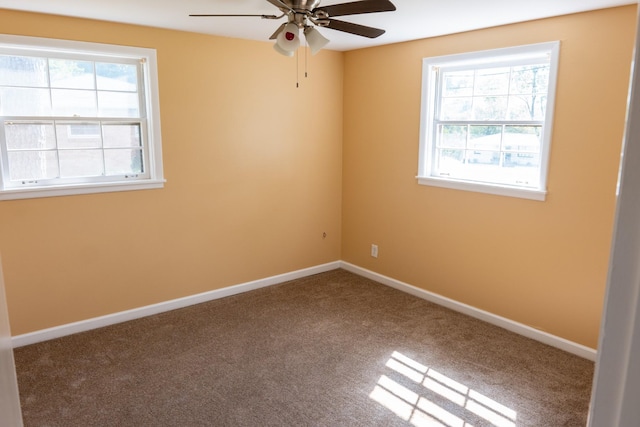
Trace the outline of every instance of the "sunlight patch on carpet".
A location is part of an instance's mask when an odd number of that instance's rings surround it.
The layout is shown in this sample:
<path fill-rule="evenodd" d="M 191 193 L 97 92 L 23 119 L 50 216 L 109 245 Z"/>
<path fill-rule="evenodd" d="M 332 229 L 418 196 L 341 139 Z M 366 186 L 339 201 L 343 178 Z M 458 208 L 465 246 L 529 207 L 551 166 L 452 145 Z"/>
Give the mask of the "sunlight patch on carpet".
<path fill-rule="evenodd" d="M 473 427 L 471 420 L 480 418 L 496 427 L 515 427 L 517 414 L 514 410 L 450 378 L 445 375 L 406 356 L 395 350 L 385 365 L 390 370 L 389 375 L 382 374 L 369 397 L 389 410 L 402 419 L 418 427 Z M 458 406 L 457 415 L 444 408 L 433 400 L 444 399 Z M 408 383 L 416 385 L 411 388 L 399 382 Z M 398 381 L 391 378 L 399 375 Z M 429 394 L 437 398 L 429 399 Z"/>

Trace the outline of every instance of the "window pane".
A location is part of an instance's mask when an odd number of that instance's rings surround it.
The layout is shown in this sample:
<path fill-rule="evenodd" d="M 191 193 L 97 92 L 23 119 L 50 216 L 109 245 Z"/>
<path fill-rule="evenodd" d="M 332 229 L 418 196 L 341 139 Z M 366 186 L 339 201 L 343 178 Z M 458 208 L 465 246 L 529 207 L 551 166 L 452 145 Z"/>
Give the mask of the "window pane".
<path fill-rule="evenodd" d="M 61 175 L 63 177 L 84 177 L 99 176 L 103 175 L 104 169 L 102 154 L 102 150 L 59 150 Z"/>
<path fill-rule="evenodd" d="M 469 97 L 463 97 L 457 98 L 442 98 L 440 117 L 441 120 L 470 120 L 472 112 L 472 102 L 473 98 Z"/>
<path fill-rule="evenodd" d="M 540 121 L 544 120 L 546 112 L 546 107 L 547 95 L 518 95 L 509 97 L 509 105 L 508 118 L 511 120 L 536 120 Z"/>
<path fill-rule="evenodd" d="M 143 164 L 142 149 L 110 149 L 105 151 L 106 175 L 138 174 L 143 172 Z"/>
<path fill-rule="evenodd" d="M 439 137 L 438 139 L 440 147 L 461 148 L 466 148 L 467 132 L 467 126 L 441 125 L 439 128 Z"/>
<path fill-rule="evenodd" d="M 505 120 L 507 109 L 507 101 L 508 99 L 505 95 L 500 97 L 473 97 L 473 115 L 475 120 Z"/>
<path fill-rule="evenodd" d="M 464 171 L 466 179 L 484 182 L 491 182 L 500 184 L 515 185 L 519 174 L 518 168 L 510 167 L 506 167 L 504 157 L 506 153 L 495 152 L 476 151 L 467 170 Z"/>
<path fill-rule="evenodd" d="M 97 83 L 98 90 L 118 91 L 137 92 L 137 68 L 135 65 L 127 64 L 103 63 L 96 63 Z"/>
<path fill-rule="evenodd" d="M 515 67 L 512 70 L 510 94 L 524 94 L 528 95 L 541 93 L 546 94 L 548 90 L 549 66 L 548 64 L 538 64 L 534 65 Z"/>
<path fill-rule="evenodd" d="M 100 136 L 101 131 L 99 121 L 94 123 L 73 123 L 69 124 L 68 132 L 70 136 L 79 137 L 95 137 Z"/>
<path fill-rule="evenodd" d="M 468 163 L 477 164 L 499 166 L 500 162 L 500 151 L 476 150 L 469 150 L 467 154 L 467 159 Z M 470 168 L 468 170 L 474 170 L 479 171 L 478 167 L 474 169 Z"/>
<path fill-rule="evenodd" d="M 99 91 L 98 94 L 99 116 L 102 117 L 139 117 L 140 113 L 138 97 L 138 93 L 108 92 Z"/>
<path fill-rule="evenodd" d="M 504 157 L 503 164 L 506 167 L 514 167 L 519 169 L 526 168 L 532 169 L 536 171 L 540 164 L 540 155 L 535 153 L 514 153 L 508 152 L 503 154 Z"/>
<path fill-rule="evenodd" d="M 7 116 L 47 116 L 51 115 L 51 107 L 49 91 L 47 89 L 27 88 L 0 88 L 0 114 Z"/>
<path fill-rule="evenodd" d="M 540 140 L 541 126 L 505 126 L 505 132 L 502 133 L 503 126 L 469 126 L 469 148 L 465 150 L 441 148 L 437 150 L 437 165 L 438 175 L 464 180 L 530 187 L 538 186 L 540 161 Z M 454 126 L 460 129 L 462 126 Z"/>
<path fill-rule="evenodd" d="M 485 69 L 477 70 L 476 73 L 474 88 L 474 95 L 507 95 L 509 91 L 509 86 L 510 68 L 492 68 L 490 69 Z"/>
<path fill-rule="evenodd" d="M 532 101 L 531 96 L 523 95 L 509 97 L 508 118 L 510 120 L 533 120 L 535 113 L 533 105 L 531 103 Z"/>
<path fill-rule="evenodd" d="M 59 174 L 56 151 L 19 151 L 8 153 L 10 179 L 16 181 L 31 181 L 45 179 L 57 178 Z"/>
<path fill-rule="evenodd" d="M 0 55 L 0 85 L 9 86 L 47 87 L 48 83 L 47 72 L 47 60 L 44 58 L 38 58 L 19 56 L 10 56 Z"/>
<path fill-rule="evenodd" d="M 87 61 L 68 60 L 58 59 L 50 59 L 49 64 L 50 70 L 51 84 L 51 88 L 79 89 L 95 89 L 95 80 L 93 66 L 93 62 Z"/>
<path fill-rule="evenodd" d="M 140 124 L 134 124 L 132 125 L 104 125 L 103 127 L 104 147 L 108 148 L 127 147 L 138 147 L 142 146 L 141 139 Z"/>
<path fill-rule="evenodd" d="M 518 185 L 526 187 L 536 187 L 539 183 L 540 155 L 527 153 L 509 153 L 503 153 L 503 166 L 502 183 L 513 185 Z"/>
<path fill-rule="evenodd" d="M 540 153 L 541 149 L 541 126 L 506 126 L 504 135 L 503 136 L 503 151 L 515 151 L 523 153 Z"/>
<path fill-rule="evenodd" d="M 458 96 L 473 96 L 474 72 L 472 71 L 458 71 L 456 72 L 445 72 L 443 75 L 443 82 L 442 95 L 443 97 Z"/>
<path fill-rule="evenodd" d="M 40 124 L 26 123 L 9 123 L 5 125 L 5 133 L 7 148 L 11 150 L 38 149 L 54 149 L 56 145 L 53 123 L 44 123 Z"/>
<path fill-rule="evenodd" d="M 51 93 L 53 105 L 54 115 L 65 116 L 96 117 L 96 99 L 94 91 L 86 90 L 76 90 L 52 89 Z"/>
<path fill-rule="evenodd" d="M 102 146 L 102 142 L 99 123 L 76 123 L 58 124 L 56 127 L 56 131 L 59 148 L 83 149 L 84 148 L 99 148 Z"/>
<path fill-rule="evenodd" d="M 456 177 L 464 167 L 465 150 L 447 149 L 438 149 L 436 152 L 436 161 L 438 173 L 439 175 L 443 176 Z"/>
<path fill-rule="evenodd" d="M 470 140 L 469 144 L 471 149 L 478 150 L 498 151 L 501 149 L 502 139 L 502 126 L 470 126 Z"/>

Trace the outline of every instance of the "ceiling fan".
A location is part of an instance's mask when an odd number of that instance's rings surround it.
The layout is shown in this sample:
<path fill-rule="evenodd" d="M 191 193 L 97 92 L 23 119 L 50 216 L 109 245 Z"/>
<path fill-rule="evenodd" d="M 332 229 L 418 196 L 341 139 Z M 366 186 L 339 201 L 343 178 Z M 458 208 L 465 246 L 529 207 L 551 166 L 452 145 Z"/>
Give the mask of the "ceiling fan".
<path fill-rule="evenodd" d="M 384 34 L 386 30 L 334 19 L 332 17 L 360 14 L 395 11 L 396 7 L 388 0 L 362 0 L 325 6 L 320 6 L 320 0 L 266 0 L 281 11 L 282 15 L 238 14 L 190 14 L 191 17 L 241 17 L 250 16 L 276 20 L 286 16 L 287 20 L 271 35 L 270 39 L 276 39 L 274 49 L 285 56 L 292 56 L 300 45 L 299 30 L 302 29 L 312 54 L 318 53 L 329 41 L 317 31 L 315 27 L 327 28 L 369 38 L 375 38 Z"/>

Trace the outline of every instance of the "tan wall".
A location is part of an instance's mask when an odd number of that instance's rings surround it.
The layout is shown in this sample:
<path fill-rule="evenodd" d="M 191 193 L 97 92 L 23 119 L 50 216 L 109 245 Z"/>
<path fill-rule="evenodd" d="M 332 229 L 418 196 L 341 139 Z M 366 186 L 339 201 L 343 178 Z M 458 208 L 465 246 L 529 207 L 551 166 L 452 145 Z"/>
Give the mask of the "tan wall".
<path fill-rule="evenodd" d="M 343 174 L 343 230 L 342 259 L 408 283 L 591 347 L 596 348 L 606 278 L 615 200 L 615 189 L 624 122 L 629 74 L 635 31 L 636 6 L 629 6 L 345 53 L 345 76 Z M 424 57 L 550 41 L 561 40 L 559 74 L 547 200 L 541 202 L 424 186 L 416 183 L 420 117 L 421 61 Z M 379 244 L 379 259 L 369 257 L 371 243 Z"/>
<path fill-rule="evenodd" d="M 165 189 L 0 202 L 0 251 L 3 257 L 12 331 L 16 335 L 335 261 L 340 259 L 341 223 L 341 181 L 343 53 L 324 51 L 309 59 L 309 76 L 295 89 L 296 61 L 274 53 L 271 44 L 125 25 L 5 11 L 0 11 L 3 33 L 131 45 L 158 49 L 165 183 Z"/>
<path fill-rule="evenodd" d="M 345 53 L 325 51 L 310 59 L 310 76 L 295 89 L 295 62 L 274 53 L 270 44 L 132 26 L 5 11 L 0 11 L 3 33 L 82 40 L 156 48 L 158 52 L 166 188 L 158 190 L 0 202 L 0 238 L 13 334 L 21 334 L 341 259 L 591 347 L 596 346 L 608 260 L 618 164 L 635 22 L 635 6 L 630 6 Z M 423 57 L 540 42 L 561 39 L 560 70 L 547 202 L 540 202 L 421 186 L 416 181 L 420 101 L 421 61 Z M 368 256 L 371 242 L 381 246 L 378 260 Z"/>

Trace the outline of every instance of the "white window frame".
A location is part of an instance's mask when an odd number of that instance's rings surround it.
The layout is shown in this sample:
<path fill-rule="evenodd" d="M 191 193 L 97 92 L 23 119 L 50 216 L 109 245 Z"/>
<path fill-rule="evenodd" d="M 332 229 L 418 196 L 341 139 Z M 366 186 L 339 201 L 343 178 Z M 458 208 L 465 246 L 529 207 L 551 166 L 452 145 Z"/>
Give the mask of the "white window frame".
<path fill-rule="evenodd" d="M 547 193 L 547 176 L 553 123 L 560 41 L 535 44 L 466 53 L 424 58 L 423 63 L 419 162 L 417 179 L 419 184 L 447 188 L 544 201 Z M 437 175 L 434 168 L 435 154 L 435 115 L 436 97 L 438 96 L 436 70 L 443 67 L 484 67 L 488 65 L 505 65 L 536 57 L 548 56 L 550 64 L 547 103 L 541 138 L 540 167 L 539 185 L 535 188 L 513 185 L 506 185 L 450 178 Z"/>
<path fill-rule="evenodd" d="M 165 180 L 163 174 L 159 97 L 156 50 L 154 49 L 32 37 L 7 35 L 0 35 L 0 52 L 5 54 L 13 52 L 17 55 L 32 52 L 43 57 L 61 57 L 111 60 L 118 59 L 125 61 L 135 60 L 141 64 L 138 80 L 139 90 L 142 94 L 140 118 L 131 121 L 139 121 L 146 146 L 145 157 L 145 173 L 140 175 L 131 174 L 108 177 L 85 178 L 58 183 L 51 179 L 43 183 L 31 182 L 19 187 L 9 183 L 6 145 L 3 134 L 4 122 L 11 119 L 0 116 L 0 200 L 7 200 L 111 192 L 163 188 Z M 90 122 L 114 120 L 109 118 L 100 118 L 91 117 L 80 119 Z M 47 117 L 25 118 L 26 119 L 46 120 L 57 119 L 63 122 L 68 118 Z"/>

